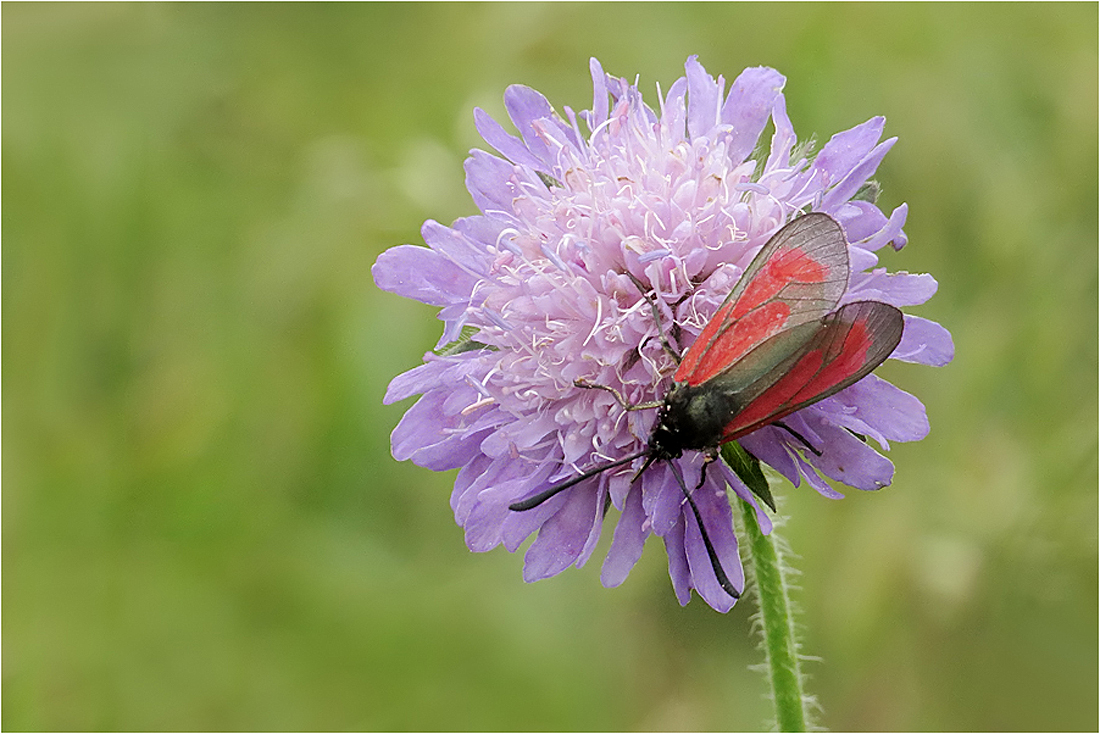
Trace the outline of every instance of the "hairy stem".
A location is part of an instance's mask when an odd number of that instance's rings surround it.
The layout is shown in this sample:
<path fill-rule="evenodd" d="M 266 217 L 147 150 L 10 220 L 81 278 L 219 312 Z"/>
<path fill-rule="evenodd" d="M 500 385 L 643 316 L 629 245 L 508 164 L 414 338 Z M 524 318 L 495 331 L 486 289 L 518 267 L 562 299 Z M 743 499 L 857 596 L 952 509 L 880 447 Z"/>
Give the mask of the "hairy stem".
<path fill-rule="evenodd" d="M 747 569 L 754 583 L 751 584 L 759 606 L 759 619 L 765 655 L 765 666 L 775 707 L 776 723 L 780 732 L 806 732 L 809 721 L 807 706 L 810 700 L 803 692 L 803 678 L 800 667 L 799 648 L 788 590 L 790 569 L 786 564 L 784 555 L 773 536 L 766 536 L 761 532 L 752 506 L 741 500 L 741 516 L 745 530 L 744 534 L 751 556 Z"/>

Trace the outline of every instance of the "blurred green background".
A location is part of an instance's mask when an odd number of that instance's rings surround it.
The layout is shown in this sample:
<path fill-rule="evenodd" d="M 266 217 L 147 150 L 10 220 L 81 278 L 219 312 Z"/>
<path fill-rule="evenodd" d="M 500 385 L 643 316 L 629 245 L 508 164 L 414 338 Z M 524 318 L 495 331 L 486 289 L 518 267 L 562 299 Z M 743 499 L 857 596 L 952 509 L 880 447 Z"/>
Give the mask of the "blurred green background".
<path fill-rule="evenodd" d="M 746 603 L 723 617 L 696 600 L 681 610 L 670 589 L 662 546 L 654 542 L 622 588 L 599 587 L 599 560 L 533 586 L 522 583 L 520 556 L 468 553 L 446 502 L 453 477 L 392 461 L 387 436 L 409 404 L 382 406 L 387 380 L 418 363 L 440 334 L 432 309 L 376 290 L 368 269 L 385 247 L 419 241 L 421 221 L 473 214 L 460 163 L 478 141 L 470 112 L 478 104 L 503 119 L 501 96 L 508 83 L 523 82 L 578 110 L 591 104 L 588 57 L 597 56 L 609 72 L 668 89 L 690 54 L 730 80 L 748 65 L 771 64 L 787 76 L 787 105 L 797 133 L 820 140 L 881 113 L 899 142 L 880 168 L 884 209 L 908 201 L 910 247 L 883 260 L 890 269 L 934 273 L 941 292 L 917 312 L 952 329 L 958 357 L 944 369 L 889 363 L 881 373 L 925 401 L 933 428 L 928 440 L 892 448 L 898 476 L 892 488 L 834 503 L 805 488 L 782 490 L 787 539 L 802 558 L 799 601 L 821 724 L 835 729 L 1094 730 L 1098 727 L 1097 408 L 1097 5 L 871 5 L 827 4 L 3 5 L 3 729 L 454 729 L 759 729 L 770 716 Z"/>

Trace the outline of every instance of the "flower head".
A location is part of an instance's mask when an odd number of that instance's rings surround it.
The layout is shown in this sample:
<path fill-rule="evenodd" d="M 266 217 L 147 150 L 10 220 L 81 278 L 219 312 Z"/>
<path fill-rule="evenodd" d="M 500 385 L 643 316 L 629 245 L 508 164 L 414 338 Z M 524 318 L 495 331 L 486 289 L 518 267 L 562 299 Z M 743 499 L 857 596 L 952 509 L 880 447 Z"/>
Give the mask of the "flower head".
<path fill-rule="evenodd" d="M 923 303 L 938 287 L 932 276 L 884 272 L 875 253 L 884 246 L 904 247 L 905 204 L 887 216 L 863 196 L 870 177 L 896 139 L 879 142 L 885 121 L 880 116 L 832 137 L 814 157 L 794 153 L 796 140 L 781 91 L 786 79 L 773 69 L 758 67 L 742 71 L 728 91 L 692 57 L 681 77 L 649 108 L 635 85 L 605 74 L 596 59 L 590 62 L 595 94 L 591 111 L 556 113 L 542 94 L 521 85 L 507 88 L 504 106 L 520 135 L 512 135 L 481 109 L 474 110 L 477 130 L 498 155 L 475 149 L 466 163 L 467 186 L 481 213 L 446 226 L 429 220 L 421 230 L 428 247 L 402 245 L 382 253 L 372 271 L 379 287 L 441 308 L 441 349 L 390 383 L 386 403 L 421 394 L 391 435 L 393 456 L 435 470 L 460 469 L 450 502 L 471 550 L 484 551 L 502 544 L 512 552 L 538 531 L 526 554 L 524 579 L 534 581 L 586 563 L 595 548 L 609 503 L 620 512 L 601 576 L 606 587 L 620 584 L 636 563 L 650 534 L 664 539 L 675 594 L 686 605 L 693 587 L 713 608 L 726 612 L 735 602 L 719 585 L 706 543 L 675 473 L 698 477 L 704 458 L 698 451 L 652 465 L 634 481 L 644 457 L 578 483 L 527 512 L 508 507 L 590 468 L 643 450 L 656 420 L 656 410 L 626 410 L 612 390 L 579 389 L 577 381 L 613 388 L 630 405 L 659 402 L 671 386 L 676 363 L 663 343 L 689 347 L 764 243 L 783 225 L 804 211 L 824 211 L 841 224 L 849 242 L 851 277 L 841 303 L 872 299 L 900 307 Z M 923 406 L 917 399 L 872 374 L 855 384 L 784 419 L 789 431 L 768 425 L 739 440 L 747 451 L 798 485 L 803 479 L 827 497 L 841 497 L 821 476 L 867 491 L 890 484 L 894 466 L 856 433 L 888 449 L 888 441 L 920 440 L 929 430 Z M 726 486 L 756 507 L 756 499 L 733 471 L 718 461 L 692 496 L 723 568 L 736 588 L 743 583 Z M 904 334 L 891 358 L 940 366 L 954 355 L 950 334 L 934 322 L 906 315 Z M 770 118 L 774 131 L 766 148 L 761 136 Z M 758 520 L 766 530 L 771 522 L 757 505 Z M 798 437 L 824 450 L 808 453 Z"/>

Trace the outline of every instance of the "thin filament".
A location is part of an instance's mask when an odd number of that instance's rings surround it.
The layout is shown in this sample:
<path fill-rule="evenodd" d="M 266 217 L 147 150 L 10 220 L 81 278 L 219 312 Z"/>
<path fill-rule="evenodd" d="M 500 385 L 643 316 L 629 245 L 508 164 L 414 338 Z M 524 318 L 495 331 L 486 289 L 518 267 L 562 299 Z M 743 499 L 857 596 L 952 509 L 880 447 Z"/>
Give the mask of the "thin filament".
<path fill-rule="evenodd" d="M 672 472 L 677 480 L 694 514 L 712 566 L 718 581 L 723 590 L 733 598 L 738 599 L 740 595 L 729 580 L 722 567 L 717 554 L 705 528 L 700 512 L 689 491 L 677 466 L 670 461 Z"/>
<path fill-rule="evenodd" d="M 627 456 L 606 464 L 599 465 L 565 481 L 554 485 L 539 493 L 527 499 L 511 504 L 508 509 L 515 511 L 525 511 L 536 507 L 561 492 L 589 478 L 606 470 L 620 466 L 636 459 L 649 453 L 648 448 L 639 452 Z"/>

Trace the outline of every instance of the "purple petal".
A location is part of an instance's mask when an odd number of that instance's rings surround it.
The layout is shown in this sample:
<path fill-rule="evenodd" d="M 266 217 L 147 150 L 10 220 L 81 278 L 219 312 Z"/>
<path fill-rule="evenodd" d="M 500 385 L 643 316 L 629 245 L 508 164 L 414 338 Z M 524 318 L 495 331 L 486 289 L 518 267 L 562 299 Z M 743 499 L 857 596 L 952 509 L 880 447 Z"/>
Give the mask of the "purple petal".
<path fill-rule="evenodd" d="M 479 501 L 474 506 L 463 524 L 467 547 L 474 552 L 486 552 L 495 548 L 502 543 L 502 533 L 505 522 L 510 514 L 514 514 L 505 504 L 497 502 L 487 502 Z"/>
<path fill-rule="evenodd" d="M 875 300 L 899 307 L 909 306 L 922 304 L 934 295 L 938 288 L 936 280 L 929 274 L 889 273 L 884 270 L 870 273 L 853 273 L 850 288 L 842 300 L 842 304 L 859 300 Z"/>
<path fill-rule="evenodd" d="M 540 92 L 523 85 L 511 85 L 505 90 L 504 101 L 506 109 L 532 156 L 541 163 L 535 167 L 545 170 L 553 165 L 553 156 L 545 140 L 538 134 L 534 123 L 543 118 L 551 118 L 555 112 L 549 102 Z"/>
<path fill-rule="evenodd" d="M 938 323 L 919 317 L 905 314 L 902 340 L 890 358 L 901 361 L 936 366 L 947 365 L 954 357 L 954 344 L 950 332 Z"/>
<path fill-rule="evenodd" d="M 509 412 L 501 409 L 495 405 L 493 406 L 484 408 L 480 413 L 476 413 L 476 418 L 471 422 L 466 423 L 461 435 L 465 438 L 489 429 L 495 429 L 502 425 L 514 420 L 514 416 Z"/>
<path fill-rule="evenodd" d="M 514 551 L 520 543 L 560 508 L 563 499 L 558 498 L 528 512 L 516 512 L 509 509 L 510 504 L 544 482 L 550 467 L 545 465 L 532 470 L 532 464 L 524 461 L 496 462 L 474 479 L 455 506 L 456 521 L 465 528 L 467 546 L 476 552 L 490 550 L 503 542 L 510 551 Z"/>
<path fill-rule="evenodd" d="M 463 376 L 461 370 L 457 370 L 454 379 L 446 381 L 448 394 L 444 402 L 443 408 L 444 414 L 457 421 L 464 421 L 465 417 L 460 414 L 472 405 L 481 401 L 484 397 L 482 393 L 467 382 L 461 381 Z M 459 355 L 457 359 L 464 361 L 470 355 Z M 471 410 L 471 414 L 480 417 L 480 413 L 475 413 Z M 478 358 L 474 357 L 472 361 L 477 364 Z"/>
<path fill-rule="evenodd" d="M 433 220 L 427 220 L 421 229 L 421 233 L 426 243 L 434 250 L 470 274 L 480 279 L 488 277 L 493 256 L 489 251 L 487 245 L 496 243 L 495 237 L 489 241 L 473 239 L 457 227 L 447 227 Z M 462 224 L 464 220 L 459 220 L 455 225 Z"/>
<path fill-rule="evenodd" d="M 607 85 L 607 77 L 598 60 L 593 56 L 590 60 L 590 70 L 593 83 L 593 106 L 587 122 L 590 130 L 594 130 L 609 119 L 609 97 Z"/>
<path fill-rule="evenodd" d="M 739 443 L 751 454 L 777 471 L 797 488 L 801 476 L 791 454 L 783 448 L 783 436 L 779 433 L 780 429 L 771 426 L 767 426 L 739 439 Z"/>
<path fill-rule="evenodd" d="M 642 492 L 637 489 L 627 494 L 626 503 L 615 530 L 611 546 L 605 559 L 601 573 L 601 582 L 606 587 L 614 587 L 620 585 L 626 578 L 641 556 L 647 534 L 644 528 L 645 516 L 642 503 Z"/>
<path fill-rule="evenodd" d="M 787 79 L 775 70 L 767 67 L 746 68 L 734 81 L 721 112 L 721 121 L 733 126 L 733 138 L 727 153 L 731 161 L 739 162 L 745 159 L 754 148 Z"/>
<path fill-rule="evenodd" d="M 872 438 L 885 447 L 888 441 L 913 441 L 923 439 L 929 432 L 929 424 L 924 406 L 916 397 L 898 388 L 887 381 L 872 374 L 815 406 L 831 422 Z"/>
<path fill-rule="evenodd" d="M 687 61 L 685 65 L 688 84 L 688 138 L 695 139 L 701 137 L 714 128 L 718 121 L 720 91 L 716 81 L 709 75 L 698 61 L 694 54 Z"/>
<path fill-rule="evenodd" d="M 681 76 L 672 84 L 664 101 L 662 113 L 662 127 L 668 137 L 668 144 L 673 145 L 683 140 L 686 132 L 687 109 L 685 99 L 687 91 L 687 79 Z"/>
<path fill-rule="evenodd" d="M 583 157 L 586 150 L 585 136 L 581 132 L 577 120 L 577 115 L 571 107 L 567 105 L 563 105 L 563 109 L 569 122 L 567 138 L 574 153 L 579 157 Z"/>
<path fill-rule="evenodd" d="M 513 164 L 483 151 L 475 149 L 471 151 L 471 155 L 464 163 L 466 174 L 466 186 L 477 206 L 484 212 L 498 212 L 507 214 L 512 212 L 512 203 L 516 194 L 516 187 L 513 179 L 515 170 Z"/>
<path fill-rule="evenodd" d="M 541 167 L 541 163 L 528 149 L 521 139 L 506 132 L 500 124 L 481 108 L 474 108 L 475 127 L 482 138 L 506 158 L 516 164 L 527 165 L 537 169 Z"/>
<path fill-rule="evenodd" d="M 812 169 L 826 174 L 826 185 L 839 181 L 850 173 L 867 155 L 875 146 L 881 136 L 885 122 L 884 117 L 874 117 L 866 122 L 843 132 L 833 135 L 816 157 Z"/>
<path fill-rule="evenodd" d="M 604 514 L 603 510 L 606 496 L 606 483 L 600 482 L 600 488 L 596 494 L 595 513 L 588 537 L 580 553 L 574 562 L 575 566 L 579 568 L 584 566 L 590 558 L 598 543 L 602 531 Z"/>
<path fill-rule="evenodd" d="M 572 492 L 563 507 L 551 518 L 543 524 L 536 539 L 525 554 L 524 579 L 529 582 L 540 580 L 557 574 L 576 561 L 585 547 L 594 522 L 599 522 L 598 502 L 603 496 L 597 492 Z"/>
<path fill-rule="evenodd" d="M 876 254 L 857 246 L 849 247 L 850 268 L 852 283 L 858 277 L 864 274 L 863 272 L 874 268 L 878 265 L 878 258 Z"/>
<path fill-rule="evenodd" d="M 626 95 L 634 109 L 634 111 L 642 117 L 645 127 L 650 128 L 654 127 L 659 121 L 659 117 L 644 101 L 641 93 L 635 86 L 629 86 Z M 722 84 L 721 76 L 718 83 Z"/>
<path fill-rule="evenodd" d="M 556 164 L 557 158 L 564 150 L 574 155 L 580 154 L 584 146 L 583 139 L 579 139 L 576 130 L 572 127 L 572 123 L 568 123 L 555 113 L 535 121 L 531 124 L 535 134 L 545 148 L 545 162 L 532 168 L 546 172 L 550 172 Z M 565 108 L 573 120 L 571 109 Z"/>
<path fill-rule="evenodd" d="M 442 360 L 435 360 L 431 355 L 425 355 L 426 363 L 394 377 L 389 384 L 383 403 L 388 405 L 412 396 L 425 393 L 432 388 L 438 386 L 442 377 L 452 365 Z"/>
<path fill-rule="evenodd" d="M 805 478 L 807 483 L 820 494 L 825 497 L 831 499 L 843 499 L 844 495 L 831 487 L 801 455 L 795 454 L 793 457 L 799 468 L 800 475 Z"/>
<path fill-rule="evenodd" d="M 482 435 L 470 435 L 453 432 L 442 410 L 444 396 L 435 391 L 423 396 L 407 411 L 391 434 L 391 452 L 397 461 L 410 460 L 417 465 L 437 471 L 449 470 L 463 466 L 476 456 Z"/>
<path fill-rule="evenodd" d="M 833 216 L 842 227 L 849 242 L 856 248 L 869 249 L 862 241 L 877 233 L 888 223 L 885 215 L 871 202 L 855 200 L 857 201 L 847 201 L 834 209 Z"/>
<path fill-rule="evenodd" d="M 505 106 L 511 120 L 522 135 L 531 128 L 531 122 L 549 116 L 554 113 L 552 107 L 544 95 L 531 88 L 524 85 L 514 84 L 507 88 L 504 95 Z"/>
<path fill-rule="evenodd" d="M 772 520 L 762 508 L 756 498 L 727 464 L 723 461 L 717 463 L 716 467 L 709 471 L 718 471 L 726 482 L 734 491 L 738 497 L 753 506 L 758 524 L 762 533 L 767 536 L 772 532 L 773 526 Z"/>
<path fill-rule="evenodd" d="M 739 559 L 737 541 L 732 528 L 732 512 L 725 492 L 704 486 L 693 494 L 708 535 L 714 547 L 723 570 L 734 587 L 739 590 L 744 586 L 743 570 Z M 684 511 L 685 535 L 685 552 L 691 575 L 691 584 L 709 606 L 721 612 L 726 612 L 733 606 L 736 600 L 723 590 L 718 581 L 694 514 L 685 502 Z"/>
<path fill-rule="evenodd" d="M 473 502 L 467 502 L 462 513 L 458 513 L 459 506 L 470 493 L 476 494 L 477 490 L 473 485 L 484 477 L 487 471 L 493 468 L 493 463 L 489 458 L 482 455 L 476 457 L 458 472 L 450 500 L 450 505 L 455 514 L 457 524 L 463 526 Z"/>
<path fill-rule="evenodd" d="M 537 529 L 560 509 L 567 500 L 568 491 L 531 510 L 519 512 L 511 511 L 505 521 L 503 531 L 503 543 L 510 552 L 515 552 L 531 533 Z M 502 502 L 509 505 L 517 500 L 531 496 L 548 487 L 558 465 L 556 461 L 544 460 L 540 465 L 534 466 L 529 462 L 520 462 L 524 474 L 501 487 L 506 493 Z M 584 485 L 579 485 L 568 492 L 595 492 Z"/>
<path fill-rule="evenodd" d="M 476 215 L 458 219 L 452 224 L 451 230 L 462 235 L 470 251 L 479 253 L 482 258 L 486 257 L 486 250 L 487 246 L 496 244 L 502 231 L 507 228 L 508 224 L 495 217 Z"/>
<path fill-rule="evenodd" d="M 610 472 L 603 473 L 612 475 L 608 477 L 608 492 L 614 506 L 621 511 L 625 511 L 625 505 L 633 485 L 633 469 L 628 469 L 628 471 L 618 473 Z M 641 492 L 638 492 L 640 502 Z"/>
<path fill-rule="evenodd" d="M 681 505 L 684 500 L 683 493 L 672 473 L 671 462 L 659 462 L 652 465 L 640 478 L 643 488 L 643 505 L 654 532 L 659 535 L 663 535 L 669 531 L 681 515 Z"/>
<path fill-rule="evenodd" d="M 565 496 L 554 498 L 538 508 L 532 510 L 520 512 L 511 511 L 504 523 L 503 532 L 503 544 L 511 552 L 517 551 L 521 545 L 531 534 L 537 530 L 556 512 L 558 507 L 565 502 Z M 525 484 L 524 496 L 534 494 L 535 491 L 547 486 L 544 479 L 537 483 L 529 483 Z M 597 490 L 578 490 L 580 493 L 593 492 Z"/>
<path fill-rule="evenodd" d="M 530 418 L 525 421 L 514 421 L 503 426 L 485 439 L 481 446 L 482 451 L 487 455 L 501 459 L 507 459 L 515 449 L 525 449 L 535 445 L 556 428 L 555 420 L 551 414 L 547 413 Z"/>
<path fill-rule="evenodd" d="M 887 140 L 874 148 L 856 167 L 825 195 L 821 205 L 822 211 L 830 211 L 833 207 L 838 206 L 852 197 L 877 169 L 881 161 L 897 141 L 896 137 Z"/>
<path fill-rule="evenodd" d="M 900 250 L 908 241 L 902 229 L 907 217 L 908 207 L 903 203 L 893 211 L 888 221 L 878 233 L 868 239 L 860 246 L 869 250 L 876 250 L 888 244 L 896 250 Z"/>
<path fill-rule="evenodd" d="M 437 315 L 437 319 L 444 321 L 444 328 L 439 339 L 433 348 L 438 351 L 460 338 L 462 329 L 467 324 L 469 313 L 469 303 L 460 303 L 444 307 Z"/>
<path fill-rule="evenodd" d="M 675 525 L 663 536 L 669 563 L 669 574 L 673 585 L 674 591 L 681 606 L 685 606 L 690 602 L 691 578 L 691 572 L 686 555 L 684 538 L 685 532 L 684 518 L 681 514 Z"/>
<path fill-rule="evenodd" d="M 476 281 L 474 277 L 438 253 L 428 248 L 411 245 L 401 245 L 387 250 L 380 254 L 371 271 L 377 287 L 434 306 L 444 306 L 460 301 L 471 292 Z"/>
<path fill-rule="evenodd" d="M 437 392 L 430 392 L 419 399 L 403 416 L 391 434 L 391 453 L 398 462 L 411 459 L 415 452 L 423 447 L 435 444 L 447 438 L 449 434 L 445 431 L 446 421 L 441 411 L 443 397 Z"/>
<path fill-rule="evenodd" d="M 836 427 L 823 420 L 817 419 L 815 429 L 824 441 L 826 447 L 821 456 L 810 455 L 805 458 L 818 470 L 830 478 L 855 488 L 867 491 L 880 489 L 891 482 L 894 471 L 893 464 L 867 444 L 844 429 Z"/>
<path fill-rule="evenodd" d="M 786 110 L 785 97 L 780 93 L 775 99 L 771 113 L 775 128 L 772 138 L 770 151 L 766 166 L 767 170 L 787 167 L 790 163 L 790 154 L 796 139 L 795 133 Z"/>
<path fill-rule="evenodd" d="M 481 435 L 470 436 L 466 435 L 452 435 L 437 443 L 422 447 L 412 454 L 410 460 L 417 465 L 435 471 L 445 471 L 462 467 L 477 456 Z"/>

